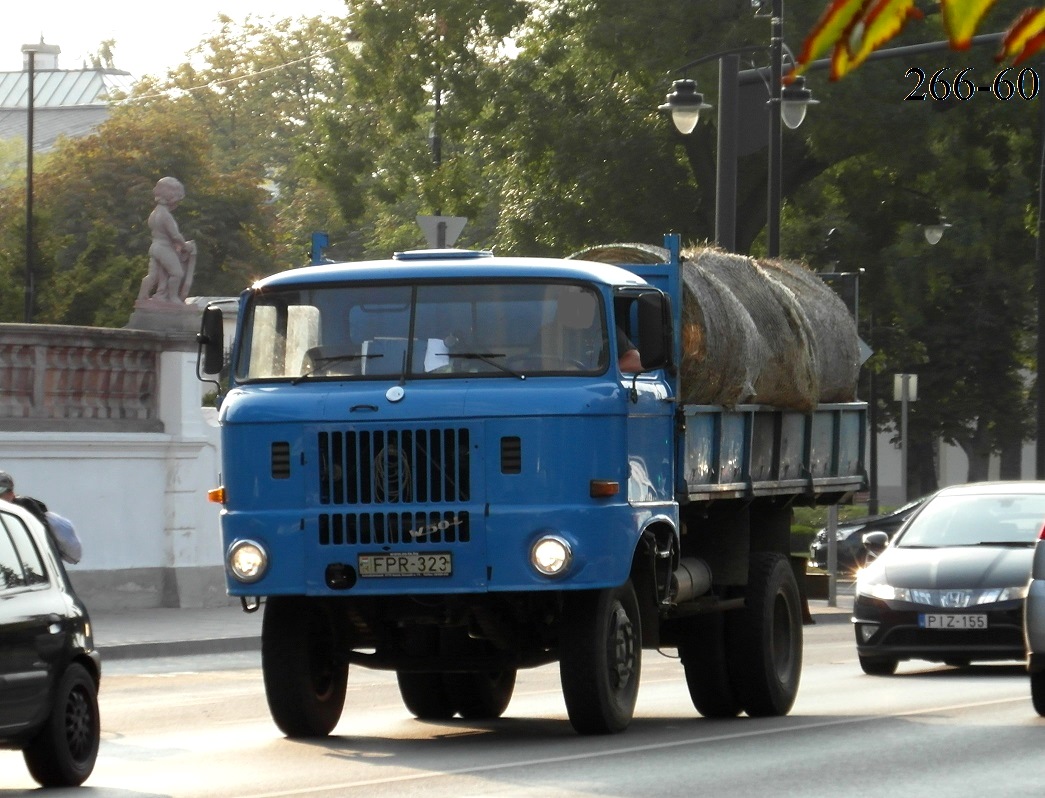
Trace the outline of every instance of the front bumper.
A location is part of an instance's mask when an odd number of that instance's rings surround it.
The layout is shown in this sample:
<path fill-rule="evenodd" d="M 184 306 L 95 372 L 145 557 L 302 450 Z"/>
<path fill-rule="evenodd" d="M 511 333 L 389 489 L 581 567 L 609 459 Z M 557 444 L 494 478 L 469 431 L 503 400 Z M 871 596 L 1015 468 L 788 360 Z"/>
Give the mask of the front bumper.
<path fill-rule="evenodd" d="M 932 606 L 895 601 L 885 601 L 858 595 L 854 602 L 853 619 L 858 655 L 868 658 L 884 658 L 900 660 L 919 659 L 931 661 L 972 660 L 1022 660 L 1025 656 L 1023 628 L 1023 600 L 1015 600 L 954 611 Z M 980 629 L 929 629 L 920 624 L 920 618 L 927 614 L 986 615 L 987 627 Z"/>

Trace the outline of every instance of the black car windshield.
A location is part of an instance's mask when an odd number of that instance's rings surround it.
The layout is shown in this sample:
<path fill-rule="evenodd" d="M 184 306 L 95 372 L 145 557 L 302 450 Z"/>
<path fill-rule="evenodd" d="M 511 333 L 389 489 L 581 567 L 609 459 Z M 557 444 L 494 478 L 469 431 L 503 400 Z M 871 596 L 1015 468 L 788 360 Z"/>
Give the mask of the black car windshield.
<path fill-rule="evenodd" d="M 993 545 L 1008 545 L 1031 546 L 1037 540 L 1045 523 L 1045 495 L 1019 494 L 973 494 L 969 495 L 943 495 L 932 498 L 911 521 L 895 544 L 899 547 L 939 547 Z"/>
<path fill-rule="evenodd" d="M 511 378 L 523 375 L 603 373 L 610 364 L 606 314 L 600 295 L 590 286 L 575 283 L 519 280 L 481 283 L 321 285 L 267 290 L 252 297 L 244 321 L 235 370 L 237 381 L 287 379 L 297 382 L 323 378 L 354 379 L 489 377 Z"/>

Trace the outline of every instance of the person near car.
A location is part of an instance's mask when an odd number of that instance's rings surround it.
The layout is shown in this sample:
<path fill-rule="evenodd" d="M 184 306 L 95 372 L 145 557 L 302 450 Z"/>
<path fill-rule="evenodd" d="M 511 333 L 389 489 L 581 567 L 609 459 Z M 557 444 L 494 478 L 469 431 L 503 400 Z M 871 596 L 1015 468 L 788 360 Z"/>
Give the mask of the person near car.
<path fill-rule="evenodd" d="M 49 510 L 43 502 L 30 496 L 23 496 L 15 494 L 13 477 L 7 471 L 0 471 L 0 499 L 17 505 L 28 511 L 41 522 L 48 531 L 63 561 L 72 564 L 78 563 L 82 556 L 82 545 L 74 526 L 67 518 Z"/>

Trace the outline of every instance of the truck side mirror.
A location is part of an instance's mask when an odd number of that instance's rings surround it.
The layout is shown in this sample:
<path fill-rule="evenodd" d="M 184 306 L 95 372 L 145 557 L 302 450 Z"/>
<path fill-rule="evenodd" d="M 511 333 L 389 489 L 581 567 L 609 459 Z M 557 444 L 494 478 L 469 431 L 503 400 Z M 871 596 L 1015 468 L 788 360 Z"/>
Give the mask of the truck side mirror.
<path fill-rule="evenodd" d="M 642 293 L 638 298 L 638 326 L 640 346 L 640 353 L 643 370 L 647 371 L 664 368 L 673 374 L 674 368 L 672 353 L 673 336 L 672 331 L 672 317 L 669 297 L 660 291 L 650 290 Z"/>
<path fill-rule="evenodd" d="M 224 366 L 223 319 L 221 308 L 214 306 L 209 306 L 204 309 L 201 324 L 201 329 L 197 336 L 204 373 L 209 374 L 219 374 Z"/>

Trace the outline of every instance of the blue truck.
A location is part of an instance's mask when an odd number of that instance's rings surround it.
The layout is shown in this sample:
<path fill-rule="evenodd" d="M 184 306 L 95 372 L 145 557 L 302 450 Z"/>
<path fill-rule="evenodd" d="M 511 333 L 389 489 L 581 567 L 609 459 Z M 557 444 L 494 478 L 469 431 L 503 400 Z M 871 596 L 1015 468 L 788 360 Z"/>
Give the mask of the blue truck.
<path fill-rule="evenodd" d="M 263 607 L 262 666 L 269 711 L 288 737 L 327 736 L 342 718 L 350 664 L 395 671 L 405 707 L 419 719 L 494 719 L 507 709 L 519 669 L 558 663 L 569 721 L 581 735 L 621 732 L 633 718 L 644 649 L 677 649 L 694 708 L 707 717 L 784 715 L 794 705 L 801 673 L 804 562 L 790 554 L 793 506 L 845 502 L 864 485 L 865 404 L 857 401 L 820 404 L 809 412 L 759 405 L 697 405 L 679 400 L 682 296 L 678 239 L 668 235 L 664 263 L 624 266 L 573 259 L 494 257 L 489 251 L 410 250 L 387 260 L 299 267 L 258 280 L 239 299 L 235 341 L 225 354 L 220 305 L 206 307 L 199 336 L 201 378 L 227 368 L 228 389 L 220 399 L 222 482 L 209 497 L 219 504 L 228 591 L 250 612 Z M 618 360 L 637 348 L 642 369 L 626 373 Z"/>

